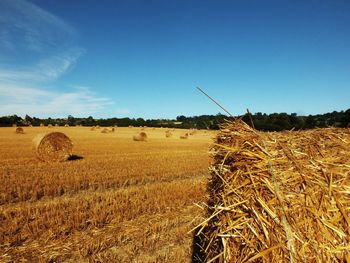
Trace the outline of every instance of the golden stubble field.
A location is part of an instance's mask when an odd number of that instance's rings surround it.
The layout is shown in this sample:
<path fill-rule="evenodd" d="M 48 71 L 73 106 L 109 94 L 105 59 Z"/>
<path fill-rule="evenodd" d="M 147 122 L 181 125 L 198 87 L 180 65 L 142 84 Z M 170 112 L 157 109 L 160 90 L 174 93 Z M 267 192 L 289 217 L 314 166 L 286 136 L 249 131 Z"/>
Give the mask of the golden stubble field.
<path fill-rule="evenodd" d="M 178 139 L 185 130 L 175 130 L 170 138 L 165 137 L 165 129 L 159 128 L 155 129 L 147 128 L 148 142 L 133 141 L 132 136 L 139 132 L 141 128 L 116 128 L 114 133 L 101 133 L 101 129 L 92 131 L 87 127 L 26 127 L 23 134 L 15 134 L 15 128 L 0 128 L 0 262 L 191 262 L 191 253 L 192 233 L 187 232 L 202 220 L 202 210 L 194 204 L 205 201 L 209 159 L 209 149 L 213 132 L 200 131 L 186 139 Z M 71 137 L 74 145 L 73 153 L 77 156 L 76 160 L 59 163 L 43 163 L 35 157 L 31 139 L 41 132 L 60 131 Z"/>

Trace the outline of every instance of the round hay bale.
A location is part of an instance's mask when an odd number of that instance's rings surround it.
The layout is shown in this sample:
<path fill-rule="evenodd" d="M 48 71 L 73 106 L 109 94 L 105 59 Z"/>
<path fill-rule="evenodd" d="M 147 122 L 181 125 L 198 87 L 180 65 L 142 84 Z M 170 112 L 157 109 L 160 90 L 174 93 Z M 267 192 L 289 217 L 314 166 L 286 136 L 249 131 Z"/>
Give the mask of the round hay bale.
<path fill-rule="evenodd" d="M 94 126 L 89 129 L 92 131 L 96 130 L 95 129 L 95 126 Z"/>
<path fill-rule="evenodd" d="M 17 127 L 15 131 L 17 134 L 23 134 L 24 132 L 23 128 L 21 127 Z"/>
<path fill-rule="evenodd" d="M 48 124 L 48 128 L 52 128 L 53 127 L 52 124 Z"/>
<path fill-rule="evenodd" d="M 188 133 L 184 133 L 186 134 L 180 135 L 180 139 L 188 139 L 189 134 Z"/>
<path fill-rule="evenodd" d="M 115 128 L 113 126 L 110 131 L 113 132 L 115 132 Z"/>
<path fill-rule="evenodd" d="M 110 131 L 106 128 L 105 128 L 101 130 L 101 133 L 108 133 Z"/>
<path fill-rule="evenodd" d="M 138 134 L 133 136 L 133 140 L 136 141 L 147 141 L 147 134 L 145 132 L 141 132 Z"/>
<path fill-rule="evenodd" d="M 65 124 L 64 127 L 69 127 L 69 125 L 67 124 Z"/>
<path fill-rule="evenodd" d="M 55 127 L 59 127 L 59 125 L 57 124 L 55 124 Z"/>
<path fill-rule="evenodd" d="M 173 137 L 172 136 L 172 132 L 169 130 L 165 132 L 166 139 L 167 138 Z"/>
<path fill-rule="evenodd" d="M 40 123 L 40 127 L 45 127 L 45 124 L 44 123 Z"/>
<path fill-rule="evenodd" d="M 68 136 L 63 133 L 59 132 L 52 132 L 50 133 L 37 135 L 33 140 L 34 145 L 36 154 L 39 159 L 45 162 L 59 162 L 66 161 L 72 154 L 72 150 L 73 146 L 72 142 Z"/>

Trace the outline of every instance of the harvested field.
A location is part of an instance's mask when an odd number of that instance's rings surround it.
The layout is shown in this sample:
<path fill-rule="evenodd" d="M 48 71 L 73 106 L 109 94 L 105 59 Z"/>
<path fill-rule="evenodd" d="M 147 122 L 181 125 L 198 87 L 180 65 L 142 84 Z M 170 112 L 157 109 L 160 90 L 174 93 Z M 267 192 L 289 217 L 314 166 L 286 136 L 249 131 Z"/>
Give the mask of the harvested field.
<path fill-rule="evenodd" d="M 218 136 L 213 149 L 214 153 L 210 179 L 208 187 L 209 192 L 207 218 L 197 227 L 196 248 L 196 262 L 208 261 L 221 262 L 350 262 L 349 250 L 350 246 L 350 129 L 339 129 L 333 128 L 291 132 L 269 133 L 257 132 L 241 121 L 225 124 Z"/>
<path fill-rule="evenodd" d="M 89 127 L 54 127 L 55 131 L 64 132 L 74 143 L 73 154 L 80 157 L 73 161 L 45 163 L 38 160 L 32 148 L 32 139 L 44 129 L 37 127 L 28 127 L 23 135 L 17 136 L 11 128 L 0 128 L 0 262 L 165 262 L 191 262 L 192 233 L 187 232 L 200 222 L 202 210 L 194 204 L 205 200 L 206 181 L 208 174 L 210 136 L 198 133 L 192 140 L 185 141 L 178 138 L 183 131 L 175 129 L 173 138 L 165 138 L 163 129 L 148 130 L 148 143 L 137 143 L 130 139 L 136 131 L 132 129 L 119 127 L 118 132 L 105 134 L 98 132 L 91 132 Z"/>

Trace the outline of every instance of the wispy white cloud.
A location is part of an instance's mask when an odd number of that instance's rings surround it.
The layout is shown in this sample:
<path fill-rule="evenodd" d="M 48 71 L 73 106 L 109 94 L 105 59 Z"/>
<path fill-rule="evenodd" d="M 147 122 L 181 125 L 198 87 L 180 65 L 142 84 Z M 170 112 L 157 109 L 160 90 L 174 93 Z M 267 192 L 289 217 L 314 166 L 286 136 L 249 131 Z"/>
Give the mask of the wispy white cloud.
<path fill-rule="evenodd" d="M 34 4 L 24 0 L 2 0 L 0 3 L 1 16 L 0 17 L 0 45 L 4 43 L 6 48 L 13 49 L 13 47 L 19 47 L 22 49 L 40 52 L 59 47 L 63 44 L 68 45 L 75 40 L 77 34 L 76 30 L 67 23 L 50 13 L 35 5 Z"/>
<path fill-rule="evenodd" d="M 57 79 L 62 75 L 71 69 L 75 64 L 79 58 L 84 52 L 84 49 L 75 48 L 66 52 L 41 60 L 36 64 L 29 66 L 19 66 L 15 69 L 4 69 L 0 67 L 0 81 L 10 83 L 35 82 L 46 82 L 53 81 Z"/>
<path fill-rule="evenodd" d="M 67 88 L 63 91 L 59 88 L 55 88 L 58 80 L 75 66 L 81 56 L 86 52 L 84 48 L 79 47 L 76 43 L 78 32 L 66 22 L 30 2 L 23 0 L 0 0 L 0 7 L 0 115 L 7 115 L 12 114 L 23 115 L 28 114 L 40 117 L 78 115 L 84 116 L 101 112 L 109 105 L 114 104 L 110 99 L 101 97 L 92 91 L 92 88 L 79 86 Z"/>
<path fill-rule="evenodd" d="M 60 117 L 70 115 L 81 117 L 98 113 L 107 107 L 114 104 L 110 99 L 106 98 L 96 97 L 96 94 L 86 87 L 84 89 L 78 88 L 74 88 L 70 91 L 66 92 L 49 91 L 41 88 L 25 87 L 21 87 L 0 85 L 0 104 L 2 104 L 0 111 L 0 115 L 9 115 L 16 114 L 22 116 L 29 114 L 30 116 L 45 117 Z"/>

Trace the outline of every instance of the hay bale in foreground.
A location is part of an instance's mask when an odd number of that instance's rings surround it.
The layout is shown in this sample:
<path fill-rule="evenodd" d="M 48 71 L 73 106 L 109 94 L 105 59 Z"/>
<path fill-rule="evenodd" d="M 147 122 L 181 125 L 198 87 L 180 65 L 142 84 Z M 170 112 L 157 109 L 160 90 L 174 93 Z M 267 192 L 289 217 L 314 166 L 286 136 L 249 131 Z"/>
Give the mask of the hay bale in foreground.
<path fill-rule="evenodd" d="M 216 262 L 350 262 L 350 130 L 332 128 L 293 132 L 265 133 L 254 130 L 241 121 L 237 120 L 222 127 L 213 148 L 214 154 L 209 183 L 208 218 L 197 229 L 197 241 L 194 245 L 194 262 L 206 262 L 212 259 Z"/>
<path fill-rule="evenodd" d="M 66 161 L 72 155 L 72 151 L 73 145 L 71 141 L 68 136 L 63 133 L 59 132 L 52 132 L 50 133 L 37 135 L 33 140 L 34 145 L 36 154 L 39 159 L 45 162 L 59 162 Z"/>
<path fill-rule="evenodd" d="M 138 134 L 133 136 L 133 140 L 136 141 L 147 141 L 147 134 L 145 132 L 141 132 Z"/>
<path fill-rule="evenodd" d="M 17 127 L 15 131 L 17 135 L 18 134 L 24 134 L 24 131 L 22 127 Z"/>

